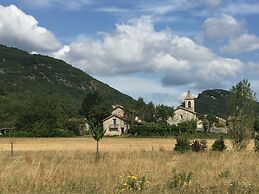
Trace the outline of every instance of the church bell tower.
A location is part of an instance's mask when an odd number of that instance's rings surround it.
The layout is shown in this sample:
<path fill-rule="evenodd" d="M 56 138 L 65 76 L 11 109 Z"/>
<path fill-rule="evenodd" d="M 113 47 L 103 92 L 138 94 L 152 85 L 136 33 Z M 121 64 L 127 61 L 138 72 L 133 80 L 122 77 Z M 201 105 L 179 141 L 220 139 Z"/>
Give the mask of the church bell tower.
<path fill-rule="evenodd" d="M 190 110 L 194 112 L 195 112 L 195 105 L 194 98 L 191 93 L 189 89 L 187 93 L 187 94 L 184 100 L 185 108 Z"/>

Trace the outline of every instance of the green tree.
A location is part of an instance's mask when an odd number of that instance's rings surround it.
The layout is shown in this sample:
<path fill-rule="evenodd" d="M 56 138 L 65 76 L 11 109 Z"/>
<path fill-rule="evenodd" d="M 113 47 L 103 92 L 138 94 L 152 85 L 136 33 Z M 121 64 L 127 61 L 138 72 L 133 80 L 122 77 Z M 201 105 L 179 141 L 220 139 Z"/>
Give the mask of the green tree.
<path fill-rule="evenodd" d="M 208 122 L 208 128 L 209 126 L 208 130 L 210 133 L 210 129 L 214 126 L 214 124 L 218 123 L 218 120 L 215 115 L 209 114 L 205 116 L 207 117 L 206 118 Z"/>
<path fill-rule="evenodd" d="M 83 101 L 82 106 L 79 113 L 85 117 L 90 127 L 90 132 L 93 138 L 96 142 L 96 153 L 99 154 L 99 142 L 103 137 L 105 133 L 104 128 L 100 125 L 102 124 L 102 120 L 106 117 L 111 113 L 111 105 L 110 105 L 103 99 L 101 95 L 95 92 L 87 94 Z"/>
<path fill-rule="evenodd" d="M 92 128 L 97 126 L 100 125 L 101 121 L 111 113 L 112 109 L 111 105 L 108 104 L 102 97 L 99 93 L 93 92 L 92 93 L 88 93 L 84 99 L 80 110 L 80 114 L 84 116 L 86 119 L 88 123 Z"/>
<path fill-rule="evenodd" d="M 211 127 L 212 127 L 219 122 L 215 115 L 211 114 L 207 114 L 209 115 L 203 115 L 201 118 L 204 128 L 205 132 L 208 132 L 206 131 L 210 132 Z"/>
<path fill-rule="evenodd" d="M 238 149 L 245 148 L 247 144 L 247 141 L 251 135 L 253 131 L 254 122 L 255 118 L 255 108 L 256 104 L 255 103 L 256 99 L 255 94 L 251 88 L 250 83 L 246 80 L 242 80 L 231 88 L 230 92 L 229 101 L 229 122 L 230 134 L 233 139 L 233 143 L 236 148 Z"/>
<path fill-rule="evenodd" d="M 43 97 L 36 96 L 31 98 L 30 98 L 27 103 L 28 104 L 25 104 L 16 121 L 16 127 L 17 129 L 28 130 L 33 130 L 37 131 L 41 130 L 45 130 L 50 129 L 48 130 L 56 129 L 61 127 L 58 122 L 59 113 L 57 111 L 57 106 L 54 101 L 50 99 L 46 99 Z"/>
<path fill-rule="evenodd" d="M 147 122 L 154 122 L 155 112 L 155 106 L 152 101 L 150 102 L 146 105 L 144 106 L 144 110 L 143 114 L 144 116 L 144 120 Z"/>
<path fill-rule="evenodd" d="M 172 116 L 174 112 L 174 108 L 172 107 L 171 107 L 164 105 L 158 105 L 156 108 L 156 122 L 167 124 L 167 121 L 168 117 Z"/>
<path fill-rule="evenodd" d="M 104 128 L 100 126 L 97 126 L 90 128 L 90 132 L 93 138 L 96 142 L 96 153 L 99 154 L 99 142 L 103 137 L 105 133 L 105 130 L 102 129 Z"/>
<path fill-rule="evenodd" d="M 254 131 L 258 133 L 259 133 L 259 119 L 258 116 L 255 120 L 254 125 Z"/>

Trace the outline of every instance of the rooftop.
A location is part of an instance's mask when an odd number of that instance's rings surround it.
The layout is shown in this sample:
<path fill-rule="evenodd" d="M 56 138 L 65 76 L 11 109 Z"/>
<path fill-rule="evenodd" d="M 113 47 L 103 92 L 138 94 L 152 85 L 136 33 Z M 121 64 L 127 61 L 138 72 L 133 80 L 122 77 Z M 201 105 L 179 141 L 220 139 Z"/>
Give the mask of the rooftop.
<path fill-rule="evenodd" d="M 189 89 L 185 98 L 185 100 L 194 100 L 194 98 L 191 93 Z"/>

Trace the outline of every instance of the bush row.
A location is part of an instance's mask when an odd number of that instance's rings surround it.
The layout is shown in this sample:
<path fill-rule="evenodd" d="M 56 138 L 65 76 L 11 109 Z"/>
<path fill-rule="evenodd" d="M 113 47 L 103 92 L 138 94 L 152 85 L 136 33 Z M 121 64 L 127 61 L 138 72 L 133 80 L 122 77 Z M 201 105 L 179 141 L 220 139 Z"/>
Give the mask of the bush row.
<path fill-rule="evenodd" d="M 202 141 L 196 140 L 194 140 L 191 144 L 190 142 L 186 136 L 178 136 L 176 139 L 177 143 L 175 145 L 174 150 L 177 151 L 184 152 L 190 150 L 195 151 L 193 152 L 205 151 L 207 148 L 207 144 L 206 140 L 200 140 Z M 227 147 L 224 142 L 224 138 L 222 136 L 218 139 L 216 139 L 212 146 L 212 150 L 217 151 L 224 151 Z"/>
<path fill-rule="evenodd" d="M 130 134 L 132 135 L 145 136 L 174 136 L 179 134 L 180 133 L 185 133 L 194 134 L 197 127 L 196 125 L 196 121 L 187 121 L 179 124 L 178 126 L 174 125 L 171 126 L 166 124 L 148 123 L 144 124 L 140 124 L 132 125 L 130 130 Z"/>
<path fill-rule="evenodd" d="M 130 134 L 132 135 L 145 136 L 169 136 L 176 135 L 179 133 L 178 129 L 175 125 L 171 126 L 165 125 L 167 124 L 163 124 L 147 123 L 149 124 L 144 124 L 138 125 L 140 124 L 134 125 L 132 125 L 130 130 Z"/>

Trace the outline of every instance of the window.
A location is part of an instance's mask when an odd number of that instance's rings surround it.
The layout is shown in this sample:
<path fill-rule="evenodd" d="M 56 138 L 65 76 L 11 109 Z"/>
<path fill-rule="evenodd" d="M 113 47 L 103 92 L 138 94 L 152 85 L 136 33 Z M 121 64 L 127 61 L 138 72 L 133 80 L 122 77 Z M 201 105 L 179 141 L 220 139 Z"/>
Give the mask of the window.
<path fill-rule="evenodd" d="M 116 125 L 116 118 L 114 118 L 113 121 L 113 125 Z"/>
<path fill-rule="evenodd" d="M 119 131 L 117 127 L 111 127 L 110 126 L 109 131 L 117 131 L 118 132 Z"/>
<path fill-rule="evenodd" d="M 183 115 L 181 113 L 180 117 L 181 121 L 183 119 Z"/>
<path fill-rule="evenodd" d="M 191 108 L 191 101 L 188 101 L 188 108 Z"/>

